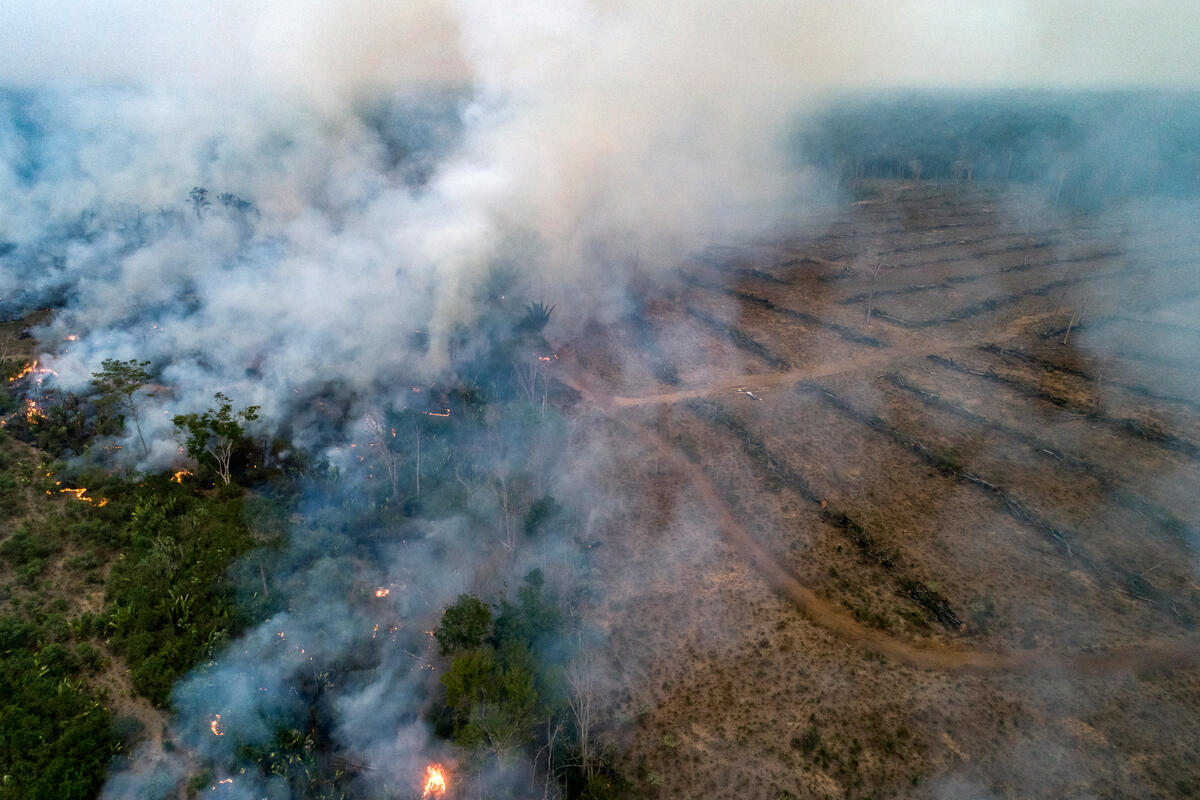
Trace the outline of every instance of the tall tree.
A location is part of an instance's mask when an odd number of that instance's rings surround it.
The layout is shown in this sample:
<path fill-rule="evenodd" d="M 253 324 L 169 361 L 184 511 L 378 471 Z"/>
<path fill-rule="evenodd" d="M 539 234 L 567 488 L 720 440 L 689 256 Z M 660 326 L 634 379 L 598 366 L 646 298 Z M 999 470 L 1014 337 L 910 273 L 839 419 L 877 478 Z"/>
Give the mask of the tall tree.
<path fill-rule="evenodd" d="M 445 609 L 441 622 L 434 633 L 442 655 L 445 655 L 481 647 L 491 634 L 493 622 L 490 608 L 474 595 L 460 594 L 455 603 Z"/>
<path fill-rule="evenodd" d="M 231 463 L 234 447 L 245 437 L 244 425 L 257 419 L 260 406 L 251 406 L 235 411 L 229 397 L 218 391 L 214 396 L 217 406 L 201 414 L 194 413 L 174 416 L 173 422 L 189 455 L 200 464 L 214 468 L 226 486 L 231 482 Z"/>
<path fill-rule="evenodd" d="M 134 422 L 144 455 L 148 455 L 148 449 L 140 425 L 139 405 L 135 397 L 152 376 L 145 368 L 151 365 L 149 361 L 106 359 L 102 362 L 102 369 L 92 374 L 92 382 L 99 395 L 95 403 L 101 408 L 118 408 L 129 413 Z"/>
<path fill-rule="evenodd" d="M 198 219 L 202 217 L 202 211 L 210 205 L 208 198 L 208 189 L 196 186 L 189 191 L 189 199 L 192 204 Z"/>

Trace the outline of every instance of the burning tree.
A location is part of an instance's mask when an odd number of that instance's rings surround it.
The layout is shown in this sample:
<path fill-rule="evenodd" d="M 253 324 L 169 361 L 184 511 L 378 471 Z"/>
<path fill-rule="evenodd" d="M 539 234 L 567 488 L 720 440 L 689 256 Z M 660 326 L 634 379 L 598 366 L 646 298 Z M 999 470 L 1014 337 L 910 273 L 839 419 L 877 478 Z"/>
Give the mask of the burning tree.
<path fill-rule="evenodd" d="M 201 414 L 194 413 L 174 416 L 173 422 L 188 454 L 200 464 L 213 467 L 227 486 L 231 481 L 231 462 L 234 448 L 244 437 L 244 425 L 258 419 L 259 406 L 249 406 L 239 411 L 234 411 L 232 401 L 220 391 L 213 396 L 218 405 Z"/>
<path fill-rule="evenodd" d="M 105 359 L 99 372 L 93 373 L 92 382 L 99 395 L 95 402 L 100 409 L 116 407 L 128 412 L 134 422 L 144 456 L 150 454 L 140 427 L 139 408 L 136 398 L 137 393 L 150 381 L 152 375 L 145 369 L 150 365 L 149 361 Z"/>

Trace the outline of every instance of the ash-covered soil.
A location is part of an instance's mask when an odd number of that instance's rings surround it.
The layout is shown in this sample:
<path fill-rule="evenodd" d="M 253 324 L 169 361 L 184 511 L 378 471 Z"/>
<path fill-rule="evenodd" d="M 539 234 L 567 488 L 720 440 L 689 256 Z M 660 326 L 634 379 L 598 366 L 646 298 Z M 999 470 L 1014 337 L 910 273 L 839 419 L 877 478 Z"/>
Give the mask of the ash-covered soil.
<path fill-rule="evenodd" d="M 626 769 L 647 797 L 1184 797 L 1200 793 L 1200 559 L 1200 237 L 1187 210 L 1165 207 L 1086 215 L 1048 206 L 1014 187 L 881 181 L 866 200 L 797 224 L 801 234 L 705 254 L 683 284 L 647 302 L 636 318 L 573 341 L 560 375 L 584 396 L 577 413 L 596 416 L 612 457 L 596 466 L 596 481 L 612 488 L 606 536 L 594 564 L 613 590 L 595 612 L 612 634 L 611 675 Z"/>

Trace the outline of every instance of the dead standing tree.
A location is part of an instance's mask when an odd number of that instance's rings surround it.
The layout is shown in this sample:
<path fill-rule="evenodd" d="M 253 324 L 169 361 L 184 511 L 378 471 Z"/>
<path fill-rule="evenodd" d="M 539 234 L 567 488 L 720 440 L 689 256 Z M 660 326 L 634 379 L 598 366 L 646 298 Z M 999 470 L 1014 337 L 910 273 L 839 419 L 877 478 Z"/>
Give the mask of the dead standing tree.
<path fill-rule="evenodd" d="M 597 765 L 600 761 L 595 733 L 599 718 L 599 686 L 594 669 L 577 656 L 564 669 L 564 678 L 568 687 L 567 700 L 574 724 L 576 743 L 579 752 L 580 768 L 589 780 L 595 775 Z"/>
<path fill-rule="evenodd" d="M 527 513 L 529 505 L 529 493 L 525 482 L 517 477 L 509 474 L 502 466 L 489 479 L 488 484 L 496 500 L 501 513 L 501 523 L 502 543 L 507 550 L 514 551 L 517 544 L 520 527 L 518 521 Z"/>
<path fill-rule="evenodd" d="M 382 421 L 378 412 L 372 412 L 366 416 L 365 423 L 370 440 L 368 445 L 379 458 L 383 465 L 389 481 L 391 502 L 396 502 L 398 498 L 400 455 L 396 448 L 396 430 L 394 426 L 387 425 Z M 419 474 L 418 476 L 418 497 L 419 495 Z"/>
<path fill-rule="evenodd" d="M 960 191 L 963 182 L 971 182 L 973 178 L 973 166 L 972 162 L 965 158 L 959 158 L 952 163 L 951 167 L 955 181 L 955 214 L 959 213 Z"/>
<path fill-rule="evenodd" d="M 867 298 L 864 325 L 869 325 L 873 311 L 873 306 L 876 289 L 876 281 L 881 268 L 884 266 L 892 266 L 883 264 L 881 255 L 876 251 L 871 258 L 868 259 L 871 269 L 870 277 L 871 281 L 871 287 Z"/>

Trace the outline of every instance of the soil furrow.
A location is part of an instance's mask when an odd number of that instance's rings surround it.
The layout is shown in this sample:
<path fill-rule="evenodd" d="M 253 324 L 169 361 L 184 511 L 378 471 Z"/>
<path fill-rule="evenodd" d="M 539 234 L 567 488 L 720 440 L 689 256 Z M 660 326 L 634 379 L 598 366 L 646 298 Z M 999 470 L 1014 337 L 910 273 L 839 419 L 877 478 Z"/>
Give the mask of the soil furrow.
<path fill-rule="evenodd" d="M 999 374 L 990 368 L 983 370 L 972 369 L 940 355 L 930 355 L 926 358 L 944 368 L 1007 386 L 1022 395 L 1040 400 L 1081 416 L 1096 424 L 1101 424 L 1130 436 L 1152 442 L 1159 446 L 1182 454 L 1194 460 L 1200 461 L 1200 445 L 1187 439 L 1153 427 L 1140 420 L 1127 417 L 1115 417 L 1090 408 L 1021 380 Z"/>
<path fill-rule="evenodd" d="M 944 401 L 940 395 L 917 386 L 896 373 L 891 373 L 883 377 L 889 384 L 915 397 L 925 406 L 952 414 L 1020 443 L 1037 457 L 1049 459 L 1074 471 L 1092 478 L 1107 491 L 1113 501 L 1131 511 L 1148 517 L 1160 528 L 1169 533 L 1174 540 L 1193 551 L 1200 547 L 1200 531 L 1184 522 L 1159 504 L 1122 485 L 1119 479 L 1100 466 L 1034 435 L 990 419 L 963 406 Z"/>

